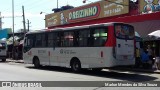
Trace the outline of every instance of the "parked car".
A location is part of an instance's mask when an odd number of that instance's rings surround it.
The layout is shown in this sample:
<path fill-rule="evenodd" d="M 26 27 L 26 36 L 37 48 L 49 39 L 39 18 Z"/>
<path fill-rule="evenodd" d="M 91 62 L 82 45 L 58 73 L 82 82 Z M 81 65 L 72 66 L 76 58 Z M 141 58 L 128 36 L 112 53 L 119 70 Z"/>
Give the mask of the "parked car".
<path fill-rule="evenodd" d="M 2 59 L 2 62 L 5 62 L 7 57 L 7 45 L 6 40 L 2 39 L 0 41 L 0 59 Z"/>

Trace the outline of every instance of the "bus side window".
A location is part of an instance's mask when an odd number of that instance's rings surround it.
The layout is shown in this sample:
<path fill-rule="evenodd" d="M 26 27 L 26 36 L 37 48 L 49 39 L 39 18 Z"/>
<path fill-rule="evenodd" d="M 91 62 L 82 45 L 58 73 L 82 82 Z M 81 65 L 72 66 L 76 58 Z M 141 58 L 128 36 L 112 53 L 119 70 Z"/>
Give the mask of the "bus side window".
<path fill-rule="evenodd" d="M 48 36 L 48 40 L 47 41 L 48 47 L 52 47 L 53 45 L 53 33 L 49 33 Z"/>
<path fill-rule="evenodd" d="M 41 34 L 37 34 L 36 37 L 36 41 L 35 46 L 37 47 L 41 47 L 42 45 L 42 35 Z"/>
<path fill-rule="evenodd" d="M 34 40 L 33 36 L 29 35 L 28 34 L 25 38 L 24 45 L 24 52 L 26 52 L 32 48 L 33 46 L 34 48 Z"/>
<path fill-rule="evenodd" d="M 100 32 L 100 39 L 101 37 L 100 41 L 100 45 L 103 46 L 105 43 L 108 37 L 108 32 L 106 31 L 109 31 L 105 28 L 106 29 L 101 29 Z"/>
<path fill-rule="evenodd" d="M 64 47 L 64 32 L 59 32 L 60 41 L 59 44 L 60 47 Z"/>
<path fill-rule="evenodd" d="M 45 33 L 41 35 L 43 36 L 41 37 L 42 39 L 41 43 L 42 41 L 42 47 L 46 47 L 46 40 L 47 42 L 46 38 L 46 34 Z"/>
<path fill-rule="evenodd" d="M 75 31 L 74 34 L 74 40 L 73 38 L 74 47 L 78 47 L 79 45 L 79 37 L 78 39 L 79 35 L 78 31 Z"/>
<path fill-rule="evenodd" d="M 96 46 L 94 47 L 99 46 L 103 46 L 104 45 L 106 40 L 107 40 L 107 30 L 102 28 L 103 29 L 99 28 L 97 29 L 95 29 L 93 34 L 94 42 L 93 46 Z"/>
<path fill-rule="evenodd" d="M 48 36 L 48 42 L 47 40 L 48 47 L 60 47 L 60 40 L 59 33 L 57 32 L 53 32 L 55 33 L 49 33 Z"/>
<path fill-rule="evenodd" d="M 56 42 L 56 46 L 59 47 L 61 47 L 61 33 L 59 32 L 57 32 Z"/>
<path fill-rule="evenodd" d="M 34 41 L 33 36 L 29 35 L 26 39 L 25 42 L 27 47 L 33 47 L 34 45 Z"/>
<path fill-rule="evenodd" d="M 73 38 L 74 34 L 73 36 L 74 32 L 72 31 L 68 32 L 64 32 L 64 46 L 69 47 L 73 46 Z"/>
<path fill-rule="evenodd" d="M 79 46 L 85 47 L 84 46 L 86 47 L 89 46 L 89 42 L 90 34 L 90 30 L 81 30 L 83 31 L 79 31 Z"/>

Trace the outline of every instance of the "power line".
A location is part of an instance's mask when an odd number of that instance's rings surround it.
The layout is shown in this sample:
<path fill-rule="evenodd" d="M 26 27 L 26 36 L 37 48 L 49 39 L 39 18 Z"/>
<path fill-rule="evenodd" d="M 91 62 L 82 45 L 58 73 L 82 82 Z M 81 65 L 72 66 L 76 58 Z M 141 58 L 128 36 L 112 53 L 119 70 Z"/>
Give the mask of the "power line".
<path fill-rule="evenodd" d="M 19 6 L 23 6 L 22 5 L 26 7 L 24 8 L 29 7 L 35 7 L 38 3 L 42 3 L 43 4 L 45 2 L 49 2 L 45 0 L 38 1 L 40 0 L 33 0 L 28 2 L 28 0 L 25 1 L 17 4 L 15 5 Z M 18 7 L 20 8 L 16 8 L 19 10 L 21 10 L 21 7 Z"/>
<path fill-rule="evenodd" d="M 12 18 L 12 16 L 1 16 L 0 18 Z M 14 18 L 23 17 L 21 16 L 14 16 Z"/>
<path fill-rule="evenodd" d="M 39 2 L 40 3 L 32 4 L 32 6 L 29 7 L 29 8 L 26 8 L 26 11 L 28 11 L 32 9 L 32 10 L 38 8 L 38 6 L 41 6 L 41 7 L 45 5 L 45 3 L 48 3 L 48 1 L 45 1 L 45 2 Z M 33 6 L 33 5 L 35 5 Z"/>
<path fill-rule="evenodd" d="M 15 4 L 16 6 L 19 5 L 24 4 L 22 3 L 27 3 L 29 1 L 27 0 L 23 0 L 25 1 L 20 0 L 23 2 L 19 2 Z"/>
<path fill-rule="evenodd" d="M 15 7 L 17 11 L 21 11 L 21 6 L 25 6 L 25 9 L 27 7 L 31 7 L 36 5 L 37 3 L 41 3 L 43 1 L 41 0 L 42 1 L 36 0 L 31 0 L 34 2 L 29 1 L 28 3 L 28 0 L 26 0 L 22 2 L 16 4 L 15 6 L 20 6 L 18 7 L 19 8 Z M 45 1 L 46 3 L 46 0 Z"/>
<path fill-rule="evenodd" d="M 28 0 L 25 1 L 21 3 L 15 5 L 18 6 L 20 6 L 15 10 L 20 11 L 21 11 L 21 6 L 25 6 L 25 7 L 29 6 L 33 6 L 34 5 L 38 2 L 40 1 L 38 0 L 32 0 L 33 2 L 30 1 L 29 3 Z"/>

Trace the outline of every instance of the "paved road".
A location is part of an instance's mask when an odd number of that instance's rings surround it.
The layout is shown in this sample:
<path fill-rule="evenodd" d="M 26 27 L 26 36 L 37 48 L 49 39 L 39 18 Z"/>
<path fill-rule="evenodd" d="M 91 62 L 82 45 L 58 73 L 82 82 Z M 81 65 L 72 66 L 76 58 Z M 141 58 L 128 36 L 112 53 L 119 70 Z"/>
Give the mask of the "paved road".
<path fill-rule="evenodd" d="M 7 62 L 6 63 L 0 62 L 0 81 L 126 81 L 137 82 L 156 81 L 160 81 L 160 74 L 142 73 L 127 72 L 123 71 L 123 72 L 120 71 L 104 70 L 101 72 L 84 71 L 80 73 L 73 73 L 70 69 L 53 67 L 44 67 L 40 69 L 34 69 L 32 65 L 26 64 L 21 63 Z M 65 87 L 66 90 L 71 90 L 69 89 L 76 90 L 74 89 L 82 90 L 86 89 L 87 90 L 104 90 L 107 88 L 105 87 L 99 87 L 81 88 L 73 87 L 75 88 L 69 88 Z M 119 88 L 115 88 L 111 87 L 110 89 L 112 90 L 119 89 L 127 90 L 128 89 L 135 89 L 130 87 L 126 88 L 125 87 Z M 37 88 L 30 88 L 34 90 L 39 90 L 43 89 L 48 90 L 54 90 L 52 89 L 54 88 L 41 88 L 35 89 Z M 147 88 L 141 87 L 143 88 L 136 88 L 138 89 L 145 90 L 143 89 L 148 90 L 152 88 Z M 18 88 L 20 89 L 15 88 L 15 90 L 25 90 L 21 88 Z M 64 90 L 64 88 L 57 88 L 55 87 L 54 89 L 61 89 Z M 154 87 L 152 90 L 157 90 L 159 89 Z M 7 88 L 7 90 L 14 90 L 14 88 L 11 89 Z"/>

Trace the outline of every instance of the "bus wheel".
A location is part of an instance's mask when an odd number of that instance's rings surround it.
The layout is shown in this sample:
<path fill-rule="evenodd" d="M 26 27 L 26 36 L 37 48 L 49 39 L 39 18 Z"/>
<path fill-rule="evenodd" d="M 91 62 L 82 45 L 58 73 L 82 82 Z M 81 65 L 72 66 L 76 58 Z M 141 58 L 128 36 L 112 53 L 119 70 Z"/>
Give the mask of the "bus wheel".
<path fill-rule="evenodd" d="M 39 68 L 40 66 L 40 62 L 38 58 L 34 58 L 34 59 L 33 63 L 35 68 Z"/>
<path fill-rule="evenodd" d="M 2 59 L 2 62 L 5 62 L 6 60 L 7 59 Z"/>
<path fill-rule="evenodd" d="M 77 72 L 79 72 L 81 69 L 81 64 L 79 60 L 74 60 L 73 62 L 72 60 L 71 67 L 72 71 Z"/>

